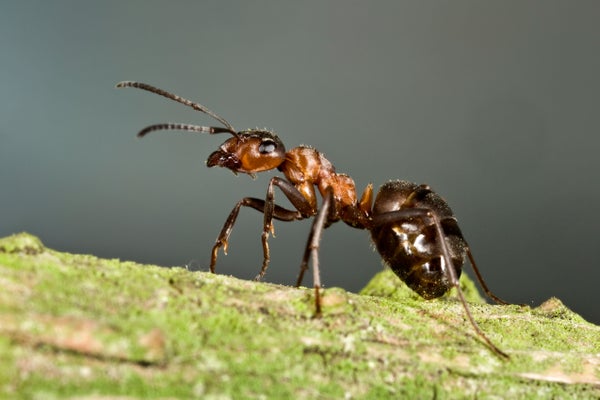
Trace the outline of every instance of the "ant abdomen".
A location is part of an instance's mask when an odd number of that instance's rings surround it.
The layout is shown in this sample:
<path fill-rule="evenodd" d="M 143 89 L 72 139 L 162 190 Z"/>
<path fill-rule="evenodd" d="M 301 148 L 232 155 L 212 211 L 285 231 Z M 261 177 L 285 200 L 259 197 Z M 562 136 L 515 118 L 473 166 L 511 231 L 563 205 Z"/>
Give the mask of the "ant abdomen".
<path fill-rule="evenodd" d="M 456 273 L 456 277 L 460 276 L 466 253 L 467 245 L 452 211 L 444 199 L 425 185 L 419 185 L 407 181 L 397 180 L 388 182 L 381 187 L 376 197 L 373 208 L 373 219 L 378 222 L 371 230 L 371 237 L 384 262 L 391 268 L 393 272 L 413 290 L 425 299 L 432 299 L 444 295 L 453 285 L 450 276 L 445 270 L 449 267 L 441 245 L 436 225 L 438 222 L 444 234 L 452 265 Z"/>

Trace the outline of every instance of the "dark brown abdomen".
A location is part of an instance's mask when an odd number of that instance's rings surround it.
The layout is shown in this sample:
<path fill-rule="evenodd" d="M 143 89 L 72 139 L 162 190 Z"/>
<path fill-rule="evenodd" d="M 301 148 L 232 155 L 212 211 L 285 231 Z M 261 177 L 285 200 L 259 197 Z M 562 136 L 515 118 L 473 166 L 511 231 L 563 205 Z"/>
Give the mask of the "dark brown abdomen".
<path fill-rule="evenodd" d="M 436 231 L 435 222 L 432 218 L 409 216 L 404 218 L 400 215 L 396 220 L 371 229 L 371 237 L 384 261 L 410 288 L 426 299 L 437 298 L 446 293 L 452 286 L 449 274 L 445 272 L 446 264 Z M 457 277 L 460 276 L 466 249 L 466 243 L 450 208 L 444 199 L 431 190 L 408 181 L 390 181 L 382 186 L 375 199 L 373 210 L 373 217 L 394 211 L 413 209 L 428 209 L 436 216 L 446 237 L 446 241 Z"/>

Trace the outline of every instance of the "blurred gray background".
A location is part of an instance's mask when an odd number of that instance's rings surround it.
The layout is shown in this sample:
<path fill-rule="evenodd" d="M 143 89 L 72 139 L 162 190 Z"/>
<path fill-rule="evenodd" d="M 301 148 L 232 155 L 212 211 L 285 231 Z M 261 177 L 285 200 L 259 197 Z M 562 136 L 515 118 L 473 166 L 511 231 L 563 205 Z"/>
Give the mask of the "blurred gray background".
<path fill-rule="evenodd" d="M 206 158 L 227 136 L 194 135 L 175 132 L 156 133 L 140 141 L 134 136 L 141 127 L 158 122 L 184 122 L 215 125 L 214 119 L 141 90 L 113 88 L 119 80 L 140 80 L 198 101 L 229 120 L 237 129 L 264 127 L 276 130 L 289 148 L 308 143 L 326 154 L 340 172 L 350 173 L 359 188 L 397 178 L 429 184 L 451 203 L 488 284 L 501 298 L 536 305 L 554 295 L 592 322 L 600 323 L 598 246 L 599 204 L 600 58 L 600 3 L 596 1 L 518 1 L 319 2 L 135 1 L 40 1 L 4 2 L 0 7 L 0 236 L 25 230 L 39 236 L 46 245 L 60 250 L 206 271 L 212 245 L 234 203 L 243 196 L 264 197 L 270 173 L 261 174 L 256 180 L 203 166 Z M 369 243 L 368 233 L 337 224 L 325 232 L 321 254 L 324 285 L 359 290 L 382 265 Z M 243 209 L 230 241 L 229 256 L 220 255 L 217 272 L 252 279 L 260 268 L 262 216 L 254 210 Z M 275 223 L 277 237 L 271 240 L 272 264 L 265 280 L 293 285 L 311 222 Z M 275 198 L 285 206 L 284 196 L 278 191 Z"/>

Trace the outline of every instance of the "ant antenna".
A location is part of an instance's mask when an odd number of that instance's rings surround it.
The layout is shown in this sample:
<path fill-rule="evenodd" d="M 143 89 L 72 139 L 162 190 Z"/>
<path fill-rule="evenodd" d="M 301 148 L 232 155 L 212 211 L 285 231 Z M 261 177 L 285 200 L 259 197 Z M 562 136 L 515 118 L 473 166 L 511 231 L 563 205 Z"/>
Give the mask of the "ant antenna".
<path fill-rule="evenodd" d="M 148 126 L 140 131 L 137 135 L 138 137 L 142 137 L 146 135 L 151 132 L 159 130 L 180 130 L 192 132 L 207 133 L 211 134 L 224 133 L 231 133 L 235 136 L 238 136 L 236 132 L 234 132 L 228 128 L 203 126 L 190 124 L 180 123 L 161 123 Z"/>
<path fill-rule="evenodd" d="M 158 88 L 148 84 L 134 81 L 124 81 L 117 83 L 116 87 L 121 88 L 130 87 L 145 90 L 162 96 L 190 107 L 196 110 L 204 113 L 210 116 L 224 125 L 227 129 L 212 127 L 203 127 L 195 125 L 181 124 L 159 124 L 150 126 L 142 130 L 138 135 L 140 137 L 154 130 L 169 129 L 184 130 L 196 132 L 211 133 L 222 133 L 226 132 L 237 136 L 237 133 L 231 124 L 226 120 L 213 112 L 201 104 L 193 102 L 182 97 Z"/>

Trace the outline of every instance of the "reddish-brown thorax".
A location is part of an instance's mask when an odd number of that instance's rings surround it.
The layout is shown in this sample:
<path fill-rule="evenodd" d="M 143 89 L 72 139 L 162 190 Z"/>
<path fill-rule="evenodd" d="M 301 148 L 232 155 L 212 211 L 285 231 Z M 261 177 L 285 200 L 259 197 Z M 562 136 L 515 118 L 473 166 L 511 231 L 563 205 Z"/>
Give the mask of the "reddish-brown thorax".
<path fill-rule="evenodd" d="M 316 185 L 322 197 L 326 195 L 328 189 L 331 188 L 334 201 L 336 219 L 341 219 L 352 226 L 359 227 L 356 222 L 358 214 L 361 221 L 368 218 L 371 212 L 372 196 L 372 184 L 367 185 L 359 203 L 358 201 L 355 184 L 352 178 L 345 174 L 336 173 L 334 166 L 326 159 L 324 155 L 313 148 L 305 146 L 301 146 L 292 149 L 286 153 L 285 160 L 278 168 L 286 177 L 300 192 L 310 204 L 314 215 L 317 211 L 317 198 L 315 190 Z"/>

